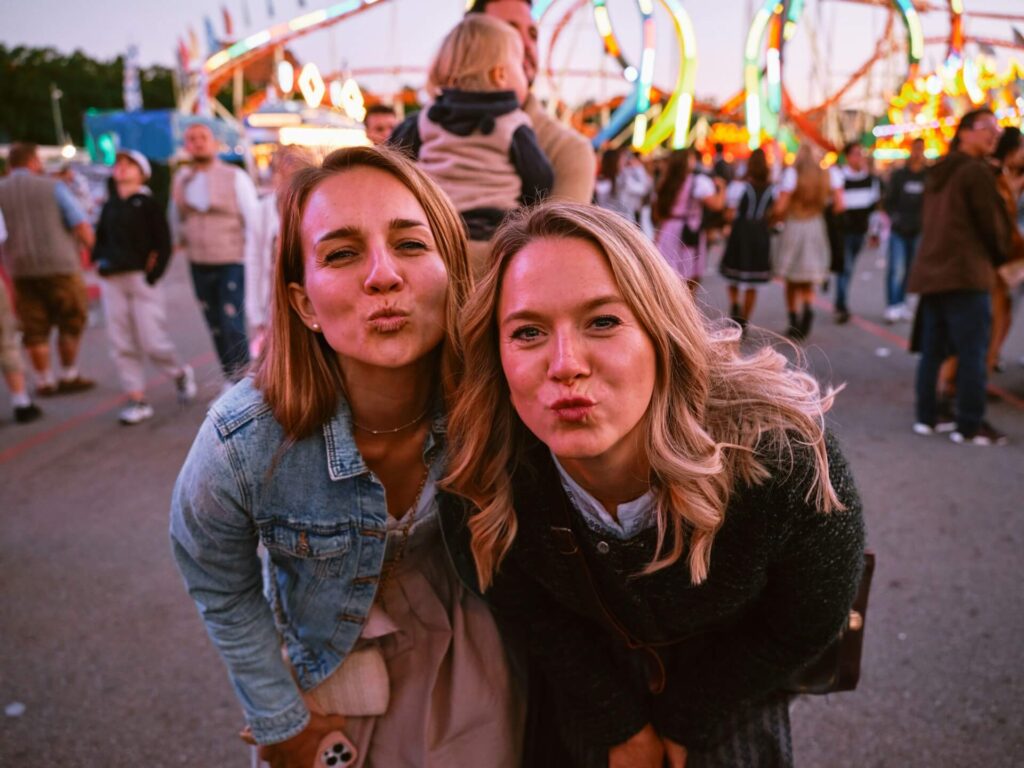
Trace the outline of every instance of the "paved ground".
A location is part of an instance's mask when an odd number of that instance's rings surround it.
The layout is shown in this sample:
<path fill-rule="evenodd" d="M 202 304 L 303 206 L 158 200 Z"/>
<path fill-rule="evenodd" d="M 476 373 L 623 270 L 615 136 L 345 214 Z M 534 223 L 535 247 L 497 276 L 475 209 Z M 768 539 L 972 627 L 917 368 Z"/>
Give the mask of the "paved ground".
<path fill-rule="evenodd" d="M 173 567 L 166 538 L 167 501 L 174 478 L 219 381 L 201 318 L 189 291 L 184 265 L 176 259 L 168 283 L 175 337 L 201 374 L 201 403 L 180 409 L 168 382 L 155 380 L 151 392 L 157 418 L 131 429 L 117 425 L 118 392 L 102 328 L 89 330 L 81 367 L 103 383 L 93 393 L 45 401 L 46 419 L 31 426 L 13 425 L 4 409 L 0 430 L 0 703 L 9 713 L 0 719 L 0 767 L 17 768 L 69 765 L 93 768 L 191 766 L 227 768 L 248 766 L 248 752 L 233 735 L 243 723 L 226 677 Z M 847 385 L 831 419 L 851 458 L 866 504 L 870 545 L 880 558 L 869 613 L 863 681 L 855 693 L 800 699 L 793 706 L 796 757 L 801 768 L 860 766 L 1012 766 L 1024 764 L 1024 615 L 1020 602 L 1021 550 L 1024 542 L 1024 369 L 1015 362 L 1024 354 L 1024 323 L 1018 322 L 1007 349 L 1008 371 L 995 380 L 1008 396 L 991 404 L 990 418 L 1015 439 L 1006 449 L 967 448 L 910 434 L 914 359 L 898 347 L 907 329 L 880 325 L 882 291 L 876 254 L 864 253 L 853 292 L 855 323 L 837 328 L 823 311 L 807 350 L 809 362 L 823 379 Z M 785 327 L 779 286 L 765 287 L 756 320 L 777 331 Z M 708 280 L 709 303 L 721 307 L 724 290 L 717 279 Z"/>

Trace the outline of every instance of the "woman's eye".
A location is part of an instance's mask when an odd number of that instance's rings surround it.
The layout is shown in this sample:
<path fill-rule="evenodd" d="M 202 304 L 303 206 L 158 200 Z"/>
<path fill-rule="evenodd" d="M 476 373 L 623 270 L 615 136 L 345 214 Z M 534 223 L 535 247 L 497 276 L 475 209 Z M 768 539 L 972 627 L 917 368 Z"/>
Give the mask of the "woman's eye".
<path fill-rule="evenodd" d="M 532 341 L 536 339 L 540 336 L 540 331 L 538 328 L 531 326 L 522 326 L 512 331 L 510 338 L 516 341 Z"/>
<path fill-rule="evenodd" d="M 614 328 L 621 325 L 621 321 L 618 317 L 611 315 L 603 315 L 596 318 L 592 321 L 592 326 L 599 330 L 605 330 Z"/>
<path fill-rule="evenodd" d="M 417 252 L 426 250 L 426 243 L 416 240 L 407 240 L 399 243 L 397 247 L 401 250 L 411 252 Z"/>
<path fill-rule="evenodd" d="M 350 259 L 356 255 L 356 251 L 350 248 L 339 248 L 329 252 L 324 258 L 324 263 L 334 263 Z"/>

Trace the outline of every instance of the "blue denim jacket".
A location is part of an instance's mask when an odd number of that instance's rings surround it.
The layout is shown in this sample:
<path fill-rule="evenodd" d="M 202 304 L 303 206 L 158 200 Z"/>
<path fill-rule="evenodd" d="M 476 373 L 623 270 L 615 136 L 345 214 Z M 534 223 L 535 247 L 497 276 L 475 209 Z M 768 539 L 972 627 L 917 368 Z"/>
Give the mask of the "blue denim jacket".
<path fill-rule="evenodd" d="M 172 500 L 170 530 L 174 557 L 212 639 L 223 658 L 255 739 L 261 743 L 280 742 L 300 732 L 308 722 L 308 711 L 281 653 L 282 637 L 301 689 L 314 688 L 338 667 L 359 636 L 374 599 L 385 553 L 387 513 L 383 486 L 367 467 L 353 440 L 349 407 L 342 397 L 336 413 L 321 432 L 280 451 L 286 435 L 250 379 L 244 379 L 212 407 L 195 440 L 176 483 Z M 444 416 L 436 417 L 423 450 L 427 460 L 443 446 Z M 257 545 L 265 545 L 270 563 L 266 594 Z M 435 475 L 444 461 L 433 461 Z"/>

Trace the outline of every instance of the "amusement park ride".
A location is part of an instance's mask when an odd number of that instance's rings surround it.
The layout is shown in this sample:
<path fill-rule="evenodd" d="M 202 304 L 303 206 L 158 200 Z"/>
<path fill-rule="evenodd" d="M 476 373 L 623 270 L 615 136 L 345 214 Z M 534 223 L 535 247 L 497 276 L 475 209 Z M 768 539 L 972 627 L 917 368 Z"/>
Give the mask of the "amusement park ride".
<path fill-rule="evenodd" d="M 844 141 L 838 118 L 846 99 L 880 62 L 900 61 L 900 84 L 892 93 L 882 93 L 867 138 L 873 140 L 879 159 L 900 158 L 912 138 L 923 137 L 932 155 L 943 150 L 951 135 L 958 115 L 974 106 L 989 105 L 1003 122 L 1018 124 L 1024 109 L 1024 65 L 1012 55 L 1002 71 L 997 63 L 995 48 L 1024 50 L 1024 39 L 1011 23 L 1024 20 L 1024 14 L 997 14 L 965 9 L 964 0 L 835 0 L 842 3 L 876 6 L 888 13 L 884 29 L 864 63 L 811 107 L 798 107 L 785 84 L 786 47 L 802 23 L 807 25 L 806 0 L 753 0 L 752 17 L 743 48 L 743 88 L 720 105 L 696 101 L 698 35 L 681 0 L 533 0 L 533 15 L 547 36 L 546 54 L 540 70 L 552 97 L 548 108 L 593 137 L 594 147 L 628 142 L 639 152 L 723 142 L 739 153 L 768 143 L 790 150 L 800 136 L 832 151 Z M 178 108 L 185 113 L 214 112 L 245 127 L 255 147 L 291 143 L 331 146 L 363 142 L 364 95 L 355 79 L 371 73 L 369 69 L 324 76 L 312 62 L 299 66 L 287 46 L 303 37 L 350 20 L 376 6 L 401 0 L 342 0 L 224 44 L 204 58 L 181 43 L 178 58 L 184 78 Z M 553 55 L 571 18 L 589 12 L 605 53 L 617 64 L 630 92 L 601 104 L 568 107 L 561 98 L 565 77 L 599 77 L 602 73 L 555 67 Z M 667 53 L 658 49 L 656 25 L 668 19 L 678 48 L 672 88 L 655 86 L 655 59 Z M 641 42 L 637 57 L 628 56 L 612 22 L 609 4 L 635 7 L 641 26 Z M 965 33 L 965 15 L 1005 21 L 1009 38 L 969 38 Z M 947 19 L 948 36 L 927 39 L 922 28 L 921 14 L 941 14 Z M 416 92 L 409 89 L 397 94 L 367 94 L 367 100 L 406 104 L 417 101 Z M 923 71 L 925 46 L 943 45 L 945 55 L 934 71 Z M 233 110 L 223 107 L 214 97 L 230 84 Z M 394 67 L 391 74 L 422 74 L 425 68 Z"/>

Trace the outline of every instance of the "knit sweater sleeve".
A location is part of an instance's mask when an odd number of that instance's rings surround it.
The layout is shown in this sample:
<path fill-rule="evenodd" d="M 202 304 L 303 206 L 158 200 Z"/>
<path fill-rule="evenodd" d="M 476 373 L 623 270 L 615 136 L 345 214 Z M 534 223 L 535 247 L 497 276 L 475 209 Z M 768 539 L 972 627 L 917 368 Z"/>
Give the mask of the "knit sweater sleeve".
<path fill-rule="evenodd" d="M 863 569 L 864 534 L 861 504 L 851 472 L 835 441 L 829 436 L 827 448 L 831 481 L 846 510 L 822 514 L 804 499 L 811 479 L 809 450 L 797 452 L 792 472 L 780 474 L 757 496 L 768 527 L 769 554 L 765 588 L 737 623 L 713 636 L 700 663 L 675 664 L 669 655 L 666 690 L 655 700 L 653 721 L 658 732 L 685 746 L 698 749 L 711 741 L 715 731 L 737 708 L 778 689 L 792 675 L 815 658 L 834 640 L 847 618 Z"/>
<path fill-rule="evenodd" d="M 524 651 L 530 662 L 546 680 L 551 701 L 531 699 L 530 707 L 539 707 L 546 717 L 556 717 L 560 723 L 572 723 L 575 731 L 570 738 L 591 747 L 608 748 L 626 741 L 650 722 L 650 713 L 642 691 L 638 691 L 636 681 L 620 658 L 615 657 L 610 646 L 600 641 L 605 631 L 557 602 L 518 564 L 508 557 L 487 596 L 507 642 L 514 648 Z"/>

